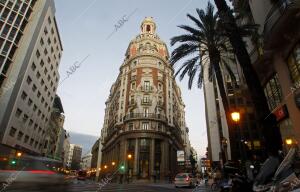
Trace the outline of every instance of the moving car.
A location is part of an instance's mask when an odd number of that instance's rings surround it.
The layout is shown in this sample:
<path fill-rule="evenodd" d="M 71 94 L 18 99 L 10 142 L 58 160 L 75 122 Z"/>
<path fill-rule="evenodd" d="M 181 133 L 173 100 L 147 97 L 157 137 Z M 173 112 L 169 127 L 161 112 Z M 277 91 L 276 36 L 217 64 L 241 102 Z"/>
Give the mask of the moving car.
<path fill-rule="evenodd" d="M 87 171 L 83 170 L 79 170 L 77 174 L 77 179 L 80 180 L 85 180 L 87 176 Z"/>
<path fill-rule="evenodd" d="M 196 185 L 197 181 L 197 179 L 190 173 L 178 173 L 175 177 L 174 184 L 176 188 L 179 187 L 194 187 Z"/>
<path fill-rule="evenodd" d="M 61 162 L 56 160 L 44 157 L 28 155 L 21 152 L 13 149 L 9 149 L 0 144 L 0 185 L 5 186 L 13 187 L 20 186 L 29 186 L 36 187 L 36 186 L 65 184 L 64 175 L 58 171 L 61 166 Z"/>

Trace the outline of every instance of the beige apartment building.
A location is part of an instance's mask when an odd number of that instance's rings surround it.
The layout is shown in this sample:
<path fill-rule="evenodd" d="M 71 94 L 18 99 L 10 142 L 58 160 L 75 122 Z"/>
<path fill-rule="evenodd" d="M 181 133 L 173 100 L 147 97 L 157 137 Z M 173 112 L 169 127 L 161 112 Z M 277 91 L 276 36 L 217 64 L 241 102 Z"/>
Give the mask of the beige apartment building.
<path fill-rule="evenodd" d="M 0 2 L 0 106 L 0 143 L 5 144 L 26 152 L 37 154 L 41 154 L 43 149 L 48 125 L 51 115 L 51 111 L 59 81 L 59 74 L 58 69 L 62 52 L 62 46 L 55 17 L 55 9 L 54 0 L 5 0 Z"/>
<path fill-rule="evenodd" d="M 115 170 L 120 166 L 124 165 L 125 169 L 123 173 L 127 177 L 134 180 L 141 180 L 164 179 L 169 175 L 176 172 L 179 168 L 177 164 L 177 150 L 184 150 L 190 143 L 188 137 L 188 130 L 185 123 L 185 106 L 182 100 L 180 88 L 177 85 L 174 76 L 174 71 L 169 62 L 168 63 L 169 55 L 166 44 L 161 40 L 156 33 L 156 25 L 151 17 L 146 17 L 141 24 L 141 32 L 130 43 L 126 52 L 126 57 L 121 67 L 117 79 L 111 88 L 109 97 L 106 104 L 104 123 L 101 133 L 100 145 L 101 155 L 101 167 L 97 167 L 103 174 Z"/>

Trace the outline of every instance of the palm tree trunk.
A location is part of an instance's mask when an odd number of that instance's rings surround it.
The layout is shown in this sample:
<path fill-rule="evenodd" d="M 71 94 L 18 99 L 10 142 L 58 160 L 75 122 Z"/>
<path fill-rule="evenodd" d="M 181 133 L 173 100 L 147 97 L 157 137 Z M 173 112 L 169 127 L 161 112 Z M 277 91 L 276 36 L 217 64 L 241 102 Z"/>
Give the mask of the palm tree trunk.
<path fill-rule="evenodd" d="M 282 150 L 282 141 L 280 131 L 277 125 L 276 119 L 273 114 L 270 113 L 265 95 L 256 72 L 253 67 L 251 63 L 250 57 L 248 53 L 244 42 L 239 32 L 238 27 L 232 14 L 225 0 L 214 0 L 219 12 L 221 21 L 225 24 L 226 30 L 229 36 L 229 39 L 234 49 L 235 54 L 243 71 L 244 76 L 249 90 L 251 95 L 252 101 L 254 104 L 259 121 L 259 124 L 265 140 L 265 144 L 267 151 L 273 154 L 277 154 L 278 150 Z"/>
<path fill-rule="evenodd" d="M 229 103 L 227 97 L 227 96 L 224 85 L 223 77 L 220 66 L 220 52 L 215 48 L 211 48 L 211 49 L 209 52 L 209 56 L 211 64 L 213 65 L 217 83 L 218 85 L 220 95 L 223 105 L 226 117 L 226 119 L 228 127 L 230 127 L 231 123 L 231 121 L 228 115 L 230 112 Z M 226 160 L 225 152 L 222 145 L 223 136 L 223 132 L 222 129 L 219 129 L 220 142 L 223 164 Z"/>

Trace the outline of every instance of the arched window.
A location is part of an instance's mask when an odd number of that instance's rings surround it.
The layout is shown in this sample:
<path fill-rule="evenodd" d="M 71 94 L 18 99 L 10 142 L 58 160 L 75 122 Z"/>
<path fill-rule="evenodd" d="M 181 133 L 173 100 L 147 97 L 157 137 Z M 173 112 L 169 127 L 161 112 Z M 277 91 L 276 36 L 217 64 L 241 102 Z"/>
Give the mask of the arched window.
<path fill-rule="evenodd" d="M 151 31 L 151 29 L 150 25 L 147 25 L 146 27 L 146 31 L 149 32 Z"/>

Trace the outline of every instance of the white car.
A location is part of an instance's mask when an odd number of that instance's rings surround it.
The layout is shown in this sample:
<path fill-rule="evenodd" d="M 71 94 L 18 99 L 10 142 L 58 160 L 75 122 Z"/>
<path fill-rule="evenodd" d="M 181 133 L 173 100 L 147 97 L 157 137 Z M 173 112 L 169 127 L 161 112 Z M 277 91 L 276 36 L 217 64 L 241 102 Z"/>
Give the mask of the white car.
<path fill-rule="evenodd" d="M 194 187 L 196 185 L 197 181 L 197 179 L 190 173 L 180 173 L 176 175 L 174 182 L 176 188 L 179 187 Z"/>

